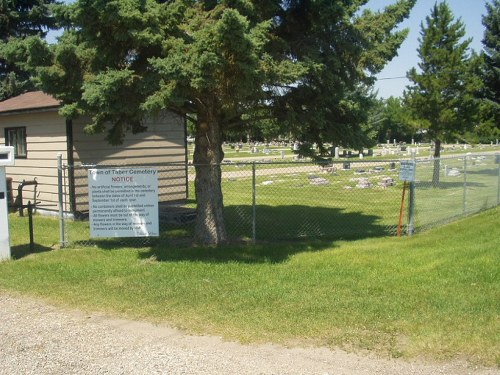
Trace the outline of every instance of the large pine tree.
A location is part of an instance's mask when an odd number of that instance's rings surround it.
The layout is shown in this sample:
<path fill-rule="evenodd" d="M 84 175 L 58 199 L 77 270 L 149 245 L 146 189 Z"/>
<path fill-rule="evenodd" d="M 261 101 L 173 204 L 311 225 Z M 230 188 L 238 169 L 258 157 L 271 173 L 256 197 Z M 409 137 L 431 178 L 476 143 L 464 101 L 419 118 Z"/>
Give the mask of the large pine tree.
<path fill-rule="evenodd" d="M 420 61 L 418 65 L 419 69 L 413 68 L 406 74 L 413 83 L 405 93 L 406 104 L 411 108 L 417 120 L 421 122 L 421 127 L 427 130 L 427 135 L 435 144 L 434 156 L 435 160 L 433 179 L 434 184 L 439 183 L 440 157 L 441 145 L 443 141 L 452 141 L 460 138 L 466 131 L 474 126 L 474 119 L 477 114 L 477 102 L 474 97 L 480 85 L 477 75 L 472 72 L 477 59 L 469 54 L 470 39 L 464 39 L 465 29 L 463 22 L 455 19 L 447 3 L 442 2 L 434 5 L 429 16 L 421 26 L 420 43 L 417 51 Z"/>
<path fill-rule="evenodd" d="M 38 70 L 43 88 L 65 102 L 63 113 L 69 117 L 87 114 L 93 119 L 87 130 L 94 132 L 103 130 L 106 122 L 113 125 L 107 136 L 110 142 L 120 142 L 128 130 L 141 131 L 143 117 L 152 111 L 168 108 L 193 115 L 195 126 L 195 142 L 194 163 L 196 167 L 195 187 L 197 203 L 196 242 L 204 244 L 219 244 L 228 240 L 224 222 L 220 164 L 223 159 L 222 142 L 225 134 L 264 118 L 286 125 L 298 133 L 321 135 L 328 132 L 342 139 L 354 138 L 357 132 L 356 116 L 361 112 L 359 100 L 364 86 L 372 83 L 371 75 L 381 70 L 385 63 L 393 57 L 406 34 L 405 30 L 394 32 L 395 28 L 409 13 L 416 0 L 402 0 L 380 12 L 358 12 L 366 0 L 253 0 L 176 0 L 166 1 L 144 0 L 80 0 L 69 6 L 64 14 L 72 27 L 65 32 L 58 45 L 52 48 L 52 63 Z"/>
<path fill-rule="evenodd" d="M 56 3 L 56 0 L 2 0 L 0 3 L 0 100 L 16 95 L 22 92 L 33 88 L 30 69 L 26 69 L 24 64 L 15 64 L 27 56 L 21 57 L 22 51 L 27 45 L 23 45 L 24 39 L 34 36 L 44 37 L 49 30 L 55 28 L 55 20 L 50 11 L 50 5 Z M 34 44 L 40 44 L 35 41 Z"/>
<path fill-rule="evenodd" d="M 480 139 L 491 140 L 500 138 L 500 0 L 494 0 L 486 5 L 487 14 L 483 16 L 483 24 L 485 27 L 484 37 L 482 41 L 484 47 L 482 55 L 483 59 L 482 71 L 483 87 L 479 96 L 483 99 L 481 105 L 481 124 L 478 130 L 478 135 Z"/>

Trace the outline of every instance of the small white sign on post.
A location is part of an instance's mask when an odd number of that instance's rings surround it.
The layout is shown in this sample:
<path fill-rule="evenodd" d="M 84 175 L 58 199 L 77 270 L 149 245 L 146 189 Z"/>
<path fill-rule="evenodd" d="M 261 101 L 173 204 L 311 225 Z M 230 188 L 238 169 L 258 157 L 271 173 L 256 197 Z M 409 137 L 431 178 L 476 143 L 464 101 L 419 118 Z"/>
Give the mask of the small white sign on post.
<path fill-rule="evenodd" d="M 400 167 L 399 180 L 412 182 L 415 181 L 415 170 L 416 172 L 415 162 L 412 160 L 402 160 L 400 163 Z"/>
<path fill-rule="evenodd" d="M 9 197 L 6 180 L 6 166 L 12 166 L 15 164 L 14 147 L 10 146 L 0 146 L 0 261 L 10 259 L 11 255 L 9 231 L 8 203 Z"/>
<path fill-rule="evenodd" d="M 122 169 L 89 169 L 88 173 L 89 215 L 91 238 L 113 237 L 142 237 L 159 236 L 158 193 L 158 174 L 156 169 L 144 168 L 126 168 Z"/>

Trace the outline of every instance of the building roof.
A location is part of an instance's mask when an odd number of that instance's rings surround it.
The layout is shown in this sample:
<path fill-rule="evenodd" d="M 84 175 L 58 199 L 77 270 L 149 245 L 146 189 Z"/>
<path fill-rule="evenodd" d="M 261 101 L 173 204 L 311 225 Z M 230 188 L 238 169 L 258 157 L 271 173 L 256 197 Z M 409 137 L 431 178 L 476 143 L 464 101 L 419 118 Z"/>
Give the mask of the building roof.
<path fill-rule="evenodd" d="M 12 98 L 0 102 L 0 113 L 15 112 L 33 110 L 39 109 L 56 108 L 60 106 L 61 102 L 53 97 L 41 91 L 36 91 L 34 92 L 28 92 Z"/>

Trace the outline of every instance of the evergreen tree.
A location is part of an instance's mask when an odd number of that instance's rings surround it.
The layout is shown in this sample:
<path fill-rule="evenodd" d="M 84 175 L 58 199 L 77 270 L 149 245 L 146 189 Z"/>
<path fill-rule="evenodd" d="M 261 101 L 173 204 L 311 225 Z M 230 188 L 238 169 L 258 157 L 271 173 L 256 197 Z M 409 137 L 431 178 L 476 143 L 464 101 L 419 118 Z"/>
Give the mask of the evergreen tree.
<path fill-rule="evenodd" d="M 305 138 L 336 139 L 354 143 L 359 133 L 358 121 L 363 111 L 362 100 L 367 88 L 373 81 L 372 74 L 377 73 L 395 54 L 407 31 L 393 32 L 394 28 L 407 16 L 416 0 L 402 0 L 380 12 L 365 12 L 359 16 L 359 9 L 367 0 L 253 0 L 174 0 L 168 1 L 140 0 L 78 0 L 62 13 L 71 27 L 63 35 L 59 44 L 51 49 L 52 63 L 37 70 L 44 90 L 64 101 L 63 114 L 71 118 L 83 114 L 91 116 L 90 132 L 102 131 L 106 123 L 113 124 L 106 138 L 115 144 L 122 140 L 127 130 L 137 132 L 143 129 L 142 120 L 148 113 L 167 108 L 194 115 L 195 131 L 194 165 L 196 169 L 195 188 L 197 203 L 195 241 L 204 244 L 219 244 L 228 240 L 223 217 L 223 202 L 220 164 L 223 159 L 222 142 L 227 132 L 243 129 L 263 119 L 284 125 L 290 131 Z"/>
<path fill-rule="evenodd" d="M 481 104 L 481 123 L 477 131 L 479 139 L 484 141 L 496 139 L 500 137 L 500 0 L 494 0 L 486 5 L 487 14 L 483 18 L 483 24 L 485 27 L 484 37 L 482 41 L 484 48 L 482 55 L 484 62 L 482 66 L 482 77 L 484 85 L 480 96 L 483 100 Z"/>
<path fill-rule="evenodd" d="M 419 71 L 414 68 L 409 71 L 407 76 L 413 83 L 405 94 L 406 103 L 412 110 L 417 120 L 421 122 L 421 127 L 427 130 L 427 134 L 434 143 L 434 155 L 435 161 L 433 179 L 434 184 L 439 183 L 440 155 L 442 141 L 450 141 L 460 138 L 466 131 L 474 126 L 474 120 L 478 112 L 475 96 L 480 84 L 479 80 L 474 70 L 477 64 L 477 58 L 470 57 L 469 50 L 470 39 L 463 39 L 465 35 L 465 28 L 463 23 L 460 19 L 455 21 L 452 12 L 445 1 L 434 5 L 421 28 L 418 52 L 420 61 L 418 65 Z"/>
<path fill-rule="evenodd" d="M 34 36 L 45 37 L 48 30 L 55 28 L 55 19 L 51 16 L 50 5 L 55 3 L 55 0 L 0 0 L 0 100 L 17 95 L 22 92 L 33 88 L 29 70 L 23 69 L 22 64 L 16 66 L 15 62 L 22 61 L 22 51 L 26 49 L 26 45 L 22 45 L 25 39 Z"/>

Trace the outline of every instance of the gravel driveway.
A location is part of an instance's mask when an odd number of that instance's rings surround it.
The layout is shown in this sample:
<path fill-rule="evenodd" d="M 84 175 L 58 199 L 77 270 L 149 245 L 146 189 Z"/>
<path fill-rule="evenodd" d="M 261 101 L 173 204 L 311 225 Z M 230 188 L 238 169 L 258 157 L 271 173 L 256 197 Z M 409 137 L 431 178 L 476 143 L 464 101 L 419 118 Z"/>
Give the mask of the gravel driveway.
<path fill-rule="evenodd" d="M 273 345 L 244 345 L 224 341 L 217 337 L 191 336 L 168 327 L 139 322 L 115 319 L 104 315 L 61 309 L 36 300 L 0 292 L 0 374 L 148 374 L 318 374 L 322 375 L 381 374 L 430 374 L 500 374 L 500 369 L 477 369 L 460 362 L 436 364 L 383 359 L 324 349 L 288 349 Z"/>

